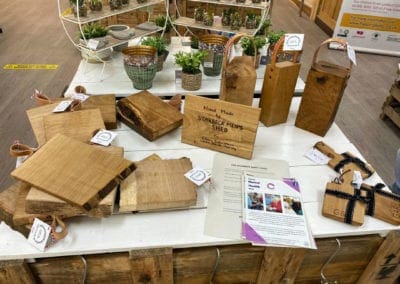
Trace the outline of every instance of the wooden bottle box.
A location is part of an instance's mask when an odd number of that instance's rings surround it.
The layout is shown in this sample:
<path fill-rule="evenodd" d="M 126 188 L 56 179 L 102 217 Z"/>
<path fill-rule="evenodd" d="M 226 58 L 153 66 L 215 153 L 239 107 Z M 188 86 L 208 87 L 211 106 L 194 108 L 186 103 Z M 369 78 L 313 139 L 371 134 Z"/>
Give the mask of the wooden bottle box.
<path fill-rule="evenodd" d="M 347 50 L 347 44 L 344 40 L 337 38 L 333 38 L 323 42 L 315 52 L 312 65 L 308 75 L 302 99 L 295 124 L 298 127 L 311 132 L 320 136 L 325 136 L 334 120 L 351 72 L 352 64 L 350 61 L 350 67 L 344 67 L 325 61 L 317 61 L 317 56 L 320 49 L 323 45 L 334 42 L 338 42 Z"/>

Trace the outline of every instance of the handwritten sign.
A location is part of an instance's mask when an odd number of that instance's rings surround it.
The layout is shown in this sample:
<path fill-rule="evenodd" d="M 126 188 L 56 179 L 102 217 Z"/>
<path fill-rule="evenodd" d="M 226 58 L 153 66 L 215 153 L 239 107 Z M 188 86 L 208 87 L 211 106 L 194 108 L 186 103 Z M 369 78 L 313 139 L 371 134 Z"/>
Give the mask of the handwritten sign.
<path fill-rule="evenodd" d="M 244 158 L 251 159 L 252 157 L 255 139 L 257 131 L 260 114 L 261 109 L 238 104 L 195 96 L 187 95 L 185 101 L 184 117 L 182 135 L 182 142 L 193 145 L 210 149 Z"/>

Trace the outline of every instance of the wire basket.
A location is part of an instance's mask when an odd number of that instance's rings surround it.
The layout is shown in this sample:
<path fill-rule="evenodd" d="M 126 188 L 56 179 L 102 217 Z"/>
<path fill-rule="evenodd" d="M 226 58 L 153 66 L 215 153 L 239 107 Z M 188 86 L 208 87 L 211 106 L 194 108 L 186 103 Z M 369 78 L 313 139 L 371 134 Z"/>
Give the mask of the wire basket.
<path fill-rule="evenodd" d="M 152 83 L 156 74 L 157 68 L 157 52 L 156 48 L 148 46 L 137 45 L 125 48 L 121 51 L 124 57 L 124 68 L 128 76 L 133 83 L 134 88 L 141 90 L 148 89 L 152 87 Z"/>
<path fill-rule="evenodd" d="M 203 35 L 199 37 L 199 50 L 206 50 L 208 53 L 206 60 L 202 64 L 205 75 L 210 76 L 216 76 L 220 75 L 221 71 L 222 64 L 223 58 L 223 53 L 225 45 L 228 40 L 227 37 L 215 34 L 211 34 L 207 35 Z"/>

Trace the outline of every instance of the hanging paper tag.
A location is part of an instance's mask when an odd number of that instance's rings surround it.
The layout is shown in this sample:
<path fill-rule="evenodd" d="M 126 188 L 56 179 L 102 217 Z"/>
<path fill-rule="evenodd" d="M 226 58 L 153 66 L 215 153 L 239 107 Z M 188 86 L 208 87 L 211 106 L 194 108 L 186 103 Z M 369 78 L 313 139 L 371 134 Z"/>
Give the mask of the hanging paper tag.
<path fill-rule="evenodd" d="M 66 101 L 61 101 L 53 110 L 53 112 L 63 112 L 67 110 L 71 104 L 72 102 L 72 100 L 64 100 Z"/>
<path fill-rule="evenodd" d="M 92 50 L 96 50 L 98 48 L 100 41 L 93 39 L 89 39 L 87 43 L 87 47 Z"/>
<path fill-rule="evenodd" d="M 347 52 L 348 58 L 352 61 L 354 65 L 357 65 L 356 60 L 356 54 L 354 48 L 348 44 L 347 45 Z"/>
<path fill-rule="evenodd" d="M 20 165 L 21 166 L 22 163 L 26 161 L 25 160 L 30 156 L 28 155 L 24 156 L 18 156 L 16 159 L 16 167 L 17 169 Z"/>
<path fill-rule="evenodd" d="M 93 143 L 98 144 L 104 146 L 109 146 L 114 139 L 117 135 L 116 133 L 106 130 L 99 130 L 96 134 L 90 141 Z"/>
<path fill-rule="evenodd" d="M 317 164 L 324 165 L 328 164 L 328 163 L 330 160 L 330 158 L 315 148 L 311 148 L 311 149 L 307 151 L 304 155 L 307 158 Z"/>
<path fill-rule="evenodd" d="M 205 170 L 198 167 L 195 167 L 184 175 L 187 178 L 198 186 L 200 186 L 210 179 L 211 175 L 208 171 Z"/>
<path fill-rule="evenodd" d="M 284 44 L 283 49 L 283 51 L 301 51 L 303 47 L 304 38 L 304 34 L 285 34 Z"/>
<path fill-rule="evenodd" d="M 38 249 L 43 252 L 50 241 L 51 239 L 51 226 L 49 225 L 37 218 L 35 218 L 29 235 L 28 238 L 28 242 Z"/>
<path fill-rule="evenodd" d="M 214 52 L 208 52 L 206 57 L 204 61 L 204 67 L 209 68 L 213 68 Z"/>
<path fill-rule="evenodd" d="M 355 189 L 360 189 L 361 187 L 362 182 L 363 184 L 363 178 L 362 180 L 361 172 L 359 171 L 354 171 L 353 174 L 353 179 L 352 184 L 357 188 Z"/>
<path fill-rule="evenodd" d="M 85 94 L 81 93 L 77 93 L 70 96 L 72 97 L 70 98 L 78 100 L 82 102 L 83 102 L 89 98 L 89 96 Z"/>

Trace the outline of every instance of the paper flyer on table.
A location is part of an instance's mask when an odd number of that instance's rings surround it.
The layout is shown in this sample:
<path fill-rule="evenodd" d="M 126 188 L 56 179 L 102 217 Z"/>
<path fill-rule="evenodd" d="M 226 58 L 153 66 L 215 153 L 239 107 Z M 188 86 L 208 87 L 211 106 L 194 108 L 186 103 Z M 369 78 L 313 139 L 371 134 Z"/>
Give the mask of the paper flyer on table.
<path fill-rule="evenodd" d="M 235 157 L 224 154 L 218 153 L 214 156 L 212 175 L 212 189 L 209 193 L 208 198 L 208 203 L 206 215 L 204 233 L 211 236 L 236 240 L 241 239 L 242 217 L 242 212 L 243 204 L 242 200 L 243 174 L 247 172 L 270 178 L 279 179 L 289 176 L 289 166 L 287 162 L 282 160 L 276 160 L 260 158 L 256 158 L 252 160 L 248 160 Z"/>
<path fill-rule="evenodd" d="M 256 245 L 298 247 L 311 248 L 316 249 L 316 245 L 307 222 L 302 202 L 299 184 L 293 179 L 274 179 L 259 177 L 246 173 L 244 177 L 243 198 L 244 202 L 243 215 L 242 237 Z"/>

